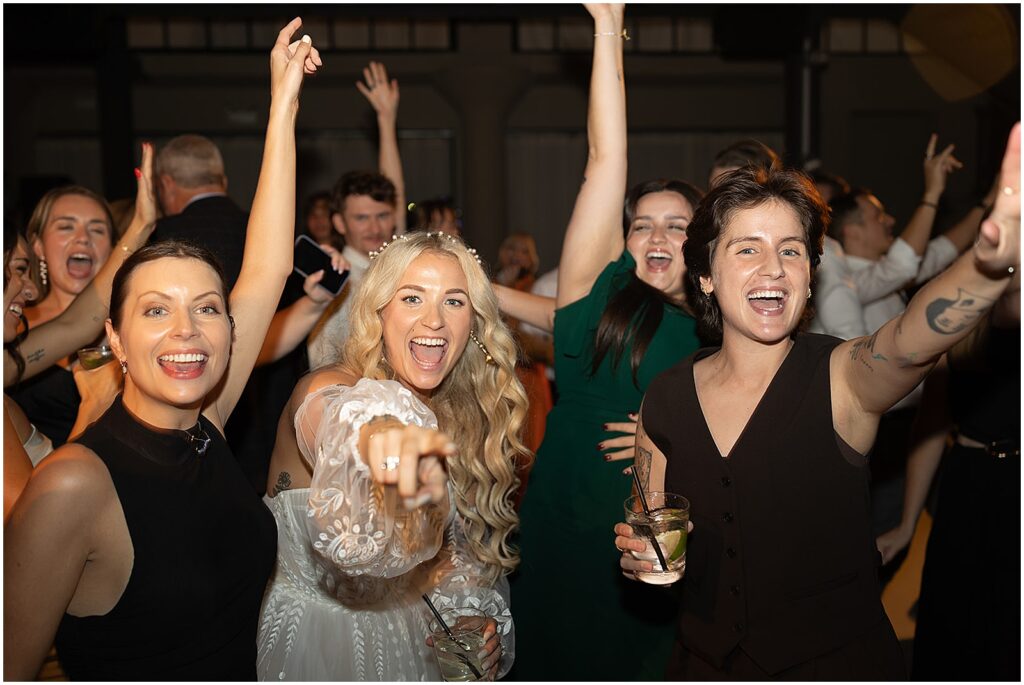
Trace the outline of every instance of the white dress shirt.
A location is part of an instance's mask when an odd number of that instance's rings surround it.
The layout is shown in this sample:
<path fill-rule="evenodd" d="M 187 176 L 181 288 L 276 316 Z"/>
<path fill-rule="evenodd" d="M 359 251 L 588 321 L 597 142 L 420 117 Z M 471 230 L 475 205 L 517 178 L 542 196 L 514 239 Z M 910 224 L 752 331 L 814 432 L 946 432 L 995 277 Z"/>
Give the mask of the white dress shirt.
<path fill-rule="evenodd" d="M 919 285 L 931 278 L 948 266 L 957 256 L 956 246 L 947 238 L 940 236 L 930 241 L 922 258 L 904 240 L 896 238 L 887 253 L 881 259 L 873 261 L 845 254 L 837 241 L 826 236 L 823 256 L 816 275 L 816 316 L 810 328 L 812 332 L 825 333 L 846 339 L 872 334 L 885 323 L 905 310 L 905 303 L 899 292 L 902 287 L 912 281 Z"/>

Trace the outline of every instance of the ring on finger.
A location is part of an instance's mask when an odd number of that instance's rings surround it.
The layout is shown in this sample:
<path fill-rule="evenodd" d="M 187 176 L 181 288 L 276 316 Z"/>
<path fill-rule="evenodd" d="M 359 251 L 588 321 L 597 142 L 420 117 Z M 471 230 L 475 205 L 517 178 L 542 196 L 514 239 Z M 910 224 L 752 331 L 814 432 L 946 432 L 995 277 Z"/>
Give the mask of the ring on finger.
<path fill-rule="evenodd" d="M 400 457 L 397 455 L 387 455 L 384 461 L 381 465 L 381 468 L 385 471 L 394 471 L 398 469 L 400 461 Z"/>

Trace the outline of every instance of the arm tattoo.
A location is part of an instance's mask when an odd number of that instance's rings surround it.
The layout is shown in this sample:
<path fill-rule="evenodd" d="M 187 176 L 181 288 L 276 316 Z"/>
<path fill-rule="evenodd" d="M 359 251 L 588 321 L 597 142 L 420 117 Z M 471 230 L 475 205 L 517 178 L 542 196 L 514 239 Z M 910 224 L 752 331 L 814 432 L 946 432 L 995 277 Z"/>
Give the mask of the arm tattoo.
<path fill-rule="evenodd" d="M 275 485 L 272 497 L 275 497 L 282 492 L 290 489 L 292 481 L 289 473 L 284 471 L 280 472 Z"/>
<path fill-rule="evenodd" d="M 867 338 L 858 339 L 853 345 L 850 352 L 851 360 L 860 362 L 873 372 L 874 370 L 869 360 L 882 361 L 889 361 L 883 354 L 873 352 L 877 341 L 878 330 L 874 334 Z"/>
<path fill-rule="evenodd" d="M 954 335 L 971 326 L 975 320 L 992 306 L 992 300 L 959 289 L 955 300 L 944 298 L 937 298 L 924 307 L 926 320 L 930 328 L 937 333 L 944 335 Z"/>
<path fill-rule="evenodd" d="M 649 483 L 653 456 L 651 451 L 637 445 L 634 468 L 636 468 L 639 481 L 646 491 L 649 487 Z"/>
<path fill-rule="evenodd" d="M 26 360 L 32 363 L 36 362 L 43 358 L 45 354 L 45 348 L 40 348 L 26 356 Z"/>

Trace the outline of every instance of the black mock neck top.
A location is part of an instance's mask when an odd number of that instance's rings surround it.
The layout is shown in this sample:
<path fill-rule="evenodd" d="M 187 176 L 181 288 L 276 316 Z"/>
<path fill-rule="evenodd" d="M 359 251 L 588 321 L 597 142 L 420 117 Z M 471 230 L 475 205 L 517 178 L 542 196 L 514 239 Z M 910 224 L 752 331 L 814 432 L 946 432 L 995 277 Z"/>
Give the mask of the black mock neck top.
<path fill-rule="evenodd" d="M 96 453 L 107 466 L 124 513 L 135 553 L 130 580 L 116 606 L 105 615 L 85 617 L 63 616 L 56 639 L 58 655 L 67 674 L 73 679 L 96 680 L 255 680 L 257 626 L 262 596 L 276 557 L 276 531 L 273 516 L 250 486 L 221 433 L 202 415 L 198 425 L 210 438 L 207 448 L 200 456 L 183 431 L 156 430 L 132 415 L 117 397 L 110 409 L 77 440 Z"/>

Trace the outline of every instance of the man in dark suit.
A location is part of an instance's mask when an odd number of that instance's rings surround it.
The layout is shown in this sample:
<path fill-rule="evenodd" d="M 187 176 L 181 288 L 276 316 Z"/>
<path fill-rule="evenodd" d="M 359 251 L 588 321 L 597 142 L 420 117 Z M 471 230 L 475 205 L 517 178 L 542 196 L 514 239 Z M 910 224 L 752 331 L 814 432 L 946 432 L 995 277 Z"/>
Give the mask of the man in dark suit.
<path fill-rule="evenodd" d="M 233 288 L 241 268 L 248 217 L 226 194 L 227 182 L 222 156 L 215 144 L 205 137 L 193 134 L 175 137 L 160 149 L 154 162 L 157 195 L 165 216 L 157 222 L 151 242 L 174 239 L 188 241 L 209 249 L 219 260 L 224 270 L 227 290 Z"/>

